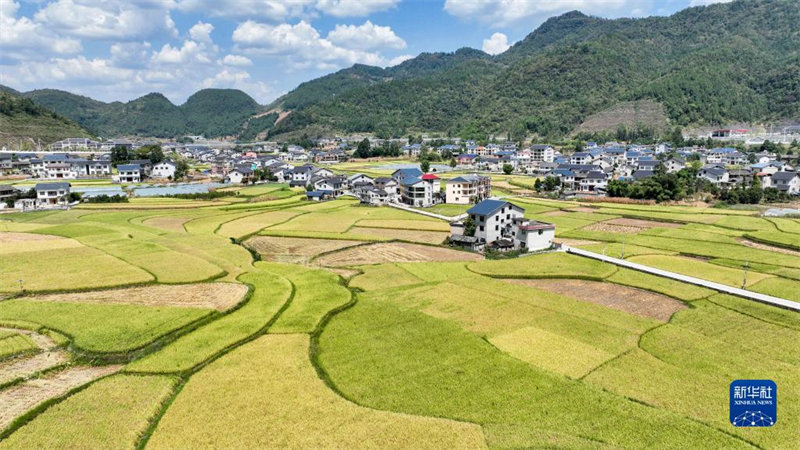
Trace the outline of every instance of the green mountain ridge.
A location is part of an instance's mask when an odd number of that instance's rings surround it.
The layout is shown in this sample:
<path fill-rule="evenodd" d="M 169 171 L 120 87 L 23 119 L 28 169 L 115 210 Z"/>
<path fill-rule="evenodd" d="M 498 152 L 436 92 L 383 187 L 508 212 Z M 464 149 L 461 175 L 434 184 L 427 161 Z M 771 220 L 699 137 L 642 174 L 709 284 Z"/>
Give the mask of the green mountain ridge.
<path fill-rule="evenodd" d="M 45 145 L 69 137 L 92 137 L 91 133 L 76 123 L 34 103 L 29 99 L 21 97 L 12 89 L 0 85 L 0 146 L 15 150 L 20 149 L 25 150 L 37 148 L 38 144 Z"/>
<path fill-rule="evenodd" d="M 552 18 L 504 53 L 494 56 L 473 54 L 436 70 L 415 70 L 403 77 L 395 76 L 401 66 L 418 64 L 430 56 L 424 55 L 389 69 L 367 73 L 365 67 L 354 67 L 300 85 L 271 106 L 293 112 L 269 132 L 272 137 L 290 136 L 322 124 L 332 131 L 373 132 L 380 136 L 403 136 L 410 132 L 435 131 L 463 137 L 479 137 L 488 133 L 536 134 L 546 136 L 568 135 L 590 116 L 630 101 L 649 101 L 662 104 L 671 125 L 724 124 L 728 122 L 756 122 L 800 118 L 800 27 L 800 3 L 795 0 L 741 0 L 730 3 L 685 9 L 669 17 L 612 20 L 586 16 L 576 11 Z M 440 57 L 456 59 L 458 52 Z"/>
<path fill-rule="evenodd" d="M 796 0 L 739 0 L 729 3 L 689 8 L 667 17 L 602 19 L 574 11 L 549 19 L 502 54 L 493 56 L 467 47 L 451 53 L 423 53 L 394 67 L 382 68 L 359 64 L 304 83 L 264 108 L 242 91 L 229 89 L 207 89 L 199 91 L 178 107 L 161 94 L 153 93 L 131 101 L 106 103 L 62 91 L 45 89 L 20 94 L 80 124 L 101 137 L 128 135 L 163 137 L 198 134 L 208 137 L 236 136 L 243 139 L 316 137 L 332 133 L 373 133 L 380 137 L 400 137 L 419 132 L 437 132 L 453 136 L 480 138 L 490 134 L 532 135 L 562 137 L 580 130 L 609 130 L 641 120 L 652 129 L 663 130 L 673 126 L 714 125 L 800 120 L 800 3 Z"/>
<path fill-rule="evenodd" d="M 204 89 L 192 95 L 183 105 L 177 106 L 160 93 L 151 93 L 126 103 L 118 102 L 105 103 L 86 97 L 55 89 L 40 89 L 21 94 L 37 104 L 54 111 L 81 124 L 98 135 L 103 137 L 126 136 L 147 136 L 167 138 L 190 134 L 211 137 L 235 136 L 240 133 L 244 123 L 252 116 L 263 111 L 263 107 L 248 95 L 240 90 L 230 89 Z"/>

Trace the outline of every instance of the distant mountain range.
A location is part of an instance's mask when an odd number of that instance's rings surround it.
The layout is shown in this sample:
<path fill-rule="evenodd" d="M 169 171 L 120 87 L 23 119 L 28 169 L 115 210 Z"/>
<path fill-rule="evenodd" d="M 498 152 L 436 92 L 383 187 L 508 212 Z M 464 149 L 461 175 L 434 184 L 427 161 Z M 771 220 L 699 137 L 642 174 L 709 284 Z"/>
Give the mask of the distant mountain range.
<path fill-rule="evenodd" d="M 69 137 L 92 137 L 90 132 L 78 124 L 57 114 L 50 110 L 36 104 L 29 99 L 21 97 L 17 91 L 0 86 L 0 148 L 5 147 L 12 149 L 34 149 L 40 145 L 46 145 L 52 142 Z"/>
<path fill-rule="evenodd" d="M 504 53 L 494 56 L 467 47 L 452 53 L 425 53 L 389 69 L 359 65 L 307 82 L 265 107 L 239 90 L 208 89 L 197 92 L 182 105 L 176 106 L 160 94 L 150 94 L 126 103 L 105 103 L 62 91 L 47 89 L 18 94 L 75 122 L 98 136 L 136 135 L 162 137 L 198 134 L 208 137 L 232 136 L 247 139 L 313 137 L 330 133 L 374 133 L 382 138 L 426 131 L 479 138 L 489 133 L 532 134 L 556 138 L 578 131 L 593 131 L 640 124 L 660 131 L 675 125 L 711 125 L 732 122 L 765 122 L 800 118 L 800 3 L 796 0 L 739 0 L 731 3 L 689 8 L 668 17 L 606 20 L 572 12 L 550 19 Z"/>

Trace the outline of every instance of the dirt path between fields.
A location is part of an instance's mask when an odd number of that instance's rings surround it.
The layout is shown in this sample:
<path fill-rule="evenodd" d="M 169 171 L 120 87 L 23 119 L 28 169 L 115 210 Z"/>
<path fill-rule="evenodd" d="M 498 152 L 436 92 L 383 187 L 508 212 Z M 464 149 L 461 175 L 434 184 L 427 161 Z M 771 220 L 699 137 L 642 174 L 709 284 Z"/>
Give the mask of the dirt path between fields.
<path fill-rule="evenodd" d="M 27 378 L 37 373 L 65 363 L 69 360 L 69 356 L 65 351 L 55 350 L 58 345 L 51 337 L 30 330 L 4 327 L 0 327 L 0 331 L 11 331 L 26 335 L 34 342 L 41 352 L 33 355 L 27 355 L 13 358 L 0 362 L 0 384 L 4 384 L 20 378 Z"/>
<path fill-rule="evenodd" d="M 746 239 L 742 238 L 737 240 L 743 245 L 753 248 L 764 250 L 772 251 L 778 253 L 785 254 L 793 256 L 800 257 L 800 251 L 797 251 L 781 247 L 764 244 Z"/>
<path fill-rule="evenodd" d="M 9 388 L 0 392 L 0 429 L 5 429 L 16 418 L 49 399 L 65 395 L 71 390 L 100 377 L 111 374 L 121 369 L 122 365 L 97 367 L 85 366 L 73 367 L 51 375 L 27 381 Z"/>

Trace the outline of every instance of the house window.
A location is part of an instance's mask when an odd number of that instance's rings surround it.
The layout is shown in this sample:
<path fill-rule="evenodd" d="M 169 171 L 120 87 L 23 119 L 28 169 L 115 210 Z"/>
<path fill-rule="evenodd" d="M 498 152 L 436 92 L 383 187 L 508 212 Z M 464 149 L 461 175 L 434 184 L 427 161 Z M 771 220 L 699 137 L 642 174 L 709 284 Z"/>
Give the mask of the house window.
<path fill-rule="evenodd" d="M 480 226 L 479 229 L 479 231 L 483 232 L 484 230 L 484 226 Z"/>
<path fill-rule="evenodd" d="M 499 225 L 496 225 L 495 228 L 496 231 L 499 231 Z"/>

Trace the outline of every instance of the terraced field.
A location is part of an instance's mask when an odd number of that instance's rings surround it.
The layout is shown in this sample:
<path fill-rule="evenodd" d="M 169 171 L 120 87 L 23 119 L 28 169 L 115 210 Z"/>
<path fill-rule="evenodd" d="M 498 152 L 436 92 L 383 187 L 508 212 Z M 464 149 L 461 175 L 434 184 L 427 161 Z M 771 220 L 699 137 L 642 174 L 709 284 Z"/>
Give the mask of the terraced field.
<path fill-rule="evenodd" d="M 448 235 L 446 222 L 391 208 L 362 207 L 350 199 L 311 204 L 278 184 L 237 189 L 238 195 L 218 201 L 147 199 L 120 207 L 98 205 L 71 211 L 4 214 L 0 223 L 0 448 L 646 448 L 794 448 L 800 421 L 800 315 L 702 288 L 559 252 L 496 260 L 441 245 Z M 556 224 L 557 239 L 577 247 L 726 284 L 800 301 L 800 256 L 792 245 L 800 240 L 800 229 L 793 219 L 764 219 L 754 212 L 678 206 L 564 202 L 526 197 L 518 202 L 535 218 Z M 769 430 L 734 428 L 728 422 L 728 384 L 739 379 L 774 379 L 781 393 L 780 420 Z M 439 212 L 460 212 L 465 208 L 446 205 Z M 520 191 L 514 178 L 506 189 Z"/>

